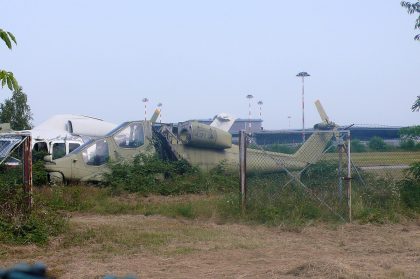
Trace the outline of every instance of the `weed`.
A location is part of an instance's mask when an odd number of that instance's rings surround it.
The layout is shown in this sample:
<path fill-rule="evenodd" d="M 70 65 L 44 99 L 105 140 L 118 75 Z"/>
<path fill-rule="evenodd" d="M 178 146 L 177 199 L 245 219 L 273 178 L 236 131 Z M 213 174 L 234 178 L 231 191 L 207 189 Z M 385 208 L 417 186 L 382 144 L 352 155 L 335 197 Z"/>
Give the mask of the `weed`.
<path fill-rule="evenodd" d="M 195 193 L 223 192 L 230 191 L 238 186 L 238 180 L 233 176 L 227 176 L 225 165 L 222 163 L 213 170 L 208 173 L 202 173 L 197 168 L 191 167 L 185 160 L 173 161 L 164 161 L 153 155 L 147 155 L 141 154 L 136 157 L 133 164 L 119 163 L 111 165 L 111 173 L 106 177 L 107 181 L 106 186 L 111 188 L 114 193 L 118 193 L 125 191 L 147 195 L 151 194 L 172 195 Z"/>

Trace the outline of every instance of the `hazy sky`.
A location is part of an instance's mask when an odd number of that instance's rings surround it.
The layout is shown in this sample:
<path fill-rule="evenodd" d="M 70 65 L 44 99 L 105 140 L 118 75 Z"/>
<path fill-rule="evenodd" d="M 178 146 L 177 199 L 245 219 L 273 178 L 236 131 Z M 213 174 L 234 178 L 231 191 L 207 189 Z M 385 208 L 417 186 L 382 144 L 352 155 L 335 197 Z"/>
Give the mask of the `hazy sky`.
<path fill-rule="evenodd" d="M 410 108 L 420 91 L 420 42 L 413 41 L 415 16 L 407 14 L 400 4 L 400 0 L 372 0 L 336 1 L 330 0 L 278 1 L 227 1 L 172 0 L 162 1 L 19 1 L 1 1 L 2 11 L 0 27 L 14 33 L 19 44 L 11 52 L 4 46 L 0 47 L 0 68 L 13 71 L 20 84 L 28 95 L 34 118 L 34 124 L 38 124 L 54 114 L 67 113 L 90 115 L 117 123 L 127 120 L 142 119 L 144 112 L 142 98 L 149 97 L 149 114 L 159 101 L 163 103 L 163 121 L 173 122 L 196 118 L 209 118 L 220 112 L 228 112 L 237 117 L 246 118 L 248 113 L 247 94 L 254 94 L 253 115 L 257 114 L 256 102 L 262 99 L 264 126 L 269 129 L 287 128 L 290 114 L 292 128 L 301 128 L 301 82 L 295 75 L 302 70 L 312 74 L 305 82 L 306 128 L 320 121 L 312 102 L 320 98 L 331 119 L 340 124 L 352 124 L 412 125 L 420 123 L 420 113 L 412 113 Z M 11 95 L 10 91 L 0 89 L 0 102 Z"/>

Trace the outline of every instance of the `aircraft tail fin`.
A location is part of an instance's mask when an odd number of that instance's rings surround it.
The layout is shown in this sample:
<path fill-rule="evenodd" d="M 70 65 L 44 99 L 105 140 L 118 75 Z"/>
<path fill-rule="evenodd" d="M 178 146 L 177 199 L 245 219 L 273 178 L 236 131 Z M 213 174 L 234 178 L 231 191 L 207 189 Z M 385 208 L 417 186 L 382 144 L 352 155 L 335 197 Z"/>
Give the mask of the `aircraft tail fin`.
<path fill-rule="evenodd" d="M 315 131 L 305 142 L 293 156 L 296 160 L 307 163 L 311 164 L 315 163 L 321 159 L 323 153 L 330 141 L 334 135 L 334 131 Z"/>
<path fill-rule="evenodd" d="M 293 156 L 299 161 L 305 162 L 311 164 L 317 162 L 322 156 L 324 151 L 331 140 L 335 135 L 337 127 L 329 118 L 324 109 L 320 101 L 318 99 L 315 103 L 315 105 L 321 118 L 324 123 L 315 125 L 315 128 L 319 128 L 325 131 L 315 131 L 305 142 L 301 147 Z"/>
<path fill-rule="evenodd" d="M 157 120 L 159 116 L 161 111 L 160 108 L 156 108 L 150 120 L 150 122 L 155 123 Z"/>
<path fill-rule="evenodd" d="M 316 100 L 315 105 L 322 120 L 324 122 L 327 124 L 330 123 L 329 117 L 327 115 L 320 101 L 318 100 Z"/>
<path fill-rule="evenodd" d="M 214 127 L 222 130 L 228 132 L 234 123 L 236 119 L 232 116 L 226 113 L 221 113 L 217 115 L 216 115 L 213 121 L 210 125 L 212 127 Z"/>

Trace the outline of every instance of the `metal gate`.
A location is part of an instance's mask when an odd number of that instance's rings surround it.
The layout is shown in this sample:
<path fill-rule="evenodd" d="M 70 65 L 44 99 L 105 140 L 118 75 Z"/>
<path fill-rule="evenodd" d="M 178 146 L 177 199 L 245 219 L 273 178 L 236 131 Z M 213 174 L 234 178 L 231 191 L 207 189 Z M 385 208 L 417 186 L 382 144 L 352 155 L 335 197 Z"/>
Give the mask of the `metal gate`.
<path fill-rule="evenodd" d="M 244 213 L 256 208 L 269 214 L 276 214 L 293 218 L 310 217 L 315 214 L 326 215 L 343 221 L 352 219 L 351 201 L 352 195 L 352 170 L 350 146 L 350 134 L 349 130 L 330 131 L 314 131 L 304 143 L 294 143 L 286 142 L 268 146 L 258 144 L 254 136 L 245 132 L 240 132 L 240 158 L 241 204 Z"/>

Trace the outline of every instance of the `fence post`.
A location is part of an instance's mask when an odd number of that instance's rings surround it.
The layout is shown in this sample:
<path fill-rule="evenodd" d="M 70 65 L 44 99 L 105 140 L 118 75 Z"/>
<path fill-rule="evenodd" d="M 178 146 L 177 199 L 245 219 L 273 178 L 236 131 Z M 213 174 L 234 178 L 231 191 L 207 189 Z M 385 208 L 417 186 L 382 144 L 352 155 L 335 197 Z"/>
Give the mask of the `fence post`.
<path fill-rule="evenodd" d="M 32 155 L 31 140 L 31 136 L 27 136 L 24 141 L 23 146 L 23 181 L 25 194 L 27 195 L 27 209 L 31 211 L 33 201 L 32 198 Z"/>
<path fill-rule="evenodd" d="M 246 174 L 246 152 L 248 137 L 247 139 L 247 134 L 244 130 L 240 131 L 239 144 L 239 155 L 240 181 L 241 203 L 241 209 L 242 213 L 244 213 L 246 205 L 246 195 L 247 191 Z"/>
<path fill-rule="evenodd" d="M 348 132 L 348 137 L 347 142 L 348 140 L 347 153 L 347 175 L 346 179 L 347 183 L 347 188 L 348 206 L 348 210 L 349 222 L 352 222 L 352 187 L 351 178 L 352 180 L 351 173 L 351 138 L 350 129 Z"/>

